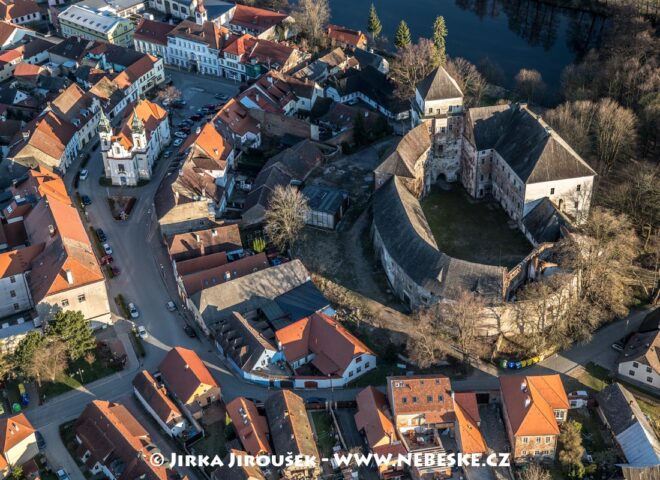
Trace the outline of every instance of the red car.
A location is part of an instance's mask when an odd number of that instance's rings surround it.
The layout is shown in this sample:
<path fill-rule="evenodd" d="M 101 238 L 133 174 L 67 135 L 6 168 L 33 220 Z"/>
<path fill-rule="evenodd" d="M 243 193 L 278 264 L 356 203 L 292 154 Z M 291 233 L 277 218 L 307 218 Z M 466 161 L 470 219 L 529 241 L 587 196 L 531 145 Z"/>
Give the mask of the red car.
<path fill-rule="evenodd" d="M 110 255 L 106 255 L 101 258 L 101 265 L 107 265 L 113 263 L 113 257 Z"/>
<path fill-rule="evenodd" d="M 121 272 L 119 268 L 114 266 L 112 267 L 111 268 L 112 272 L 114 277 L 115 277 L 119 276 Z"/>

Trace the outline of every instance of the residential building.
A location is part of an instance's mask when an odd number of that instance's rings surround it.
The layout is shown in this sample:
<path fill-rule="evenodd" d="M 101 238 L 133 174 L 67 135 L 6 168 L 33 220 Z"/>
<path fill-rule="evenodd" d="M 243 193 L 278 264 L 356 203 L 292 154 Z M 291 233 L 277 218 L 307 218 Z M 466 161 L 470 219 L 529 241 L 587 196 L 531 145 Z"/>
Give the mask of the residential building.
<path fill-rule="evenodd" d="M 73 125 L 77 129 L 78 151 L 82 151 L 90 141 L 96 138 L 96 129 L 102 114 L 99 100 L 88 92 L 82 90 L 77 84 L 73 83 L 57 97 L 51 102 L 49 108 L 59 117 Z"/>
<path fill-rule="evenodd" d="M 304 402 L 301 397 L 289 390 L 281 390 L 268 397 L 265 403 L 265 408 L 270 428 L 271 436 L 276 455 L 300 455 L 315 459 L 320 458 L 305 406 Z M 310 464 L 285 466 L 281 468 L 282 478 L 286 480 L 318 478 L 321 473 L 320 462 L 311 462 Z"/>
<path fill-rule="evenodd" d="M 270 455 L 272 452 L 269 441 L 270 434 L 266 418 L 258 412 L 257 408 L 254 402 L 244 397 L 237 397 L 226 405 L 226 409 L 238 438 L 248 454 L 253 456 L 264 455 Z"/>
<path fill-rule="evenodd" d="M 0 471 L 5 471 L 10 467 L 12 468 L 18 465 L 22 465 L 30 460 L 39 454 L 39 450 L 37 444 L 36 431 L 28 419 L 22 413 L 20 414 L 0 419 Z"/>
<path fill-rule="evenodd" d="M 190 232 L 171 235 L 165 235 L 165 242 L 175 270 L 177 270 L 177 265 L 181 265 L 185 260 L 191 260 L 199 257 L 203 257 L 218 253 L 224 253 L 225 261 L 227 261 L 226 257 L 240 257 L 243 253 L 243 247 L 239 228 L 237 224 L 227 224 L 225 225 L 219 225 L 212 228 Z M 190 271 L 184 270 L 185 274 Z"/>
<path fill-rule="evenodd" d="M 70 36 L 48 50 L 49 62 L 57 65 L 72 64 L 76 67 L 80 65 L 87 53 L 88 49 L 92 47 L 93 43 L 91 40 L 77 36 Z"/>
<path fill-rule="evenodd" d="M 349 196 L 348 192 L 334 188 L 317 185 L 308 185 L 303 188 L 302 193 L 307 200 L 309 211 L 306 221 L 308 225 L 316 226 L 321 228 L 334 229 L 341 219 L 349 205 Z"/>
<path fill-rule="evenodd" d="M 397 475 L 403 475 L 404 471 L 403 466 L 397 464 L 398 455 L 406 455 L 406 449 L 398 438 L 386 395 L 370 385 L 356 395 L 357 411 L 354 417 L 357 428 L 365 437 L 370 452 L 383 458 L 388 454 L 392 455 L 393 460 L 389 463 L 384 462 L 378 466 L 379 475 L 383 478 L 397 478 Z"/>
<path fill-rule="evenodd" d="M 104 14 L 109 14 L 124 18 L 129 18 L 133 16 L 136 16 L 145 10 L 145 0 L 83 0 L 76 3 L 76 5 Z"/>
<path fill-rule="evenodd" d="M 515 462 L 523 462 L 555 457 L 561 424 L 566 421 L 569 402 L 559 375 L 538 375 L 534 376 L 514 375 L 500 376 L 500 388 L 503 410 L 504 423 L 512 450 L 512 457 Z"/>
<path fill-rule="evenodd" d="M 164 64 L 162 58 L 158 58 L 151 55 L 145 55 L 127 67 L 114 77 L 114 81 L 119 88 L 123 90 L 128 91 L 131 86 L 136 85 L 136 95 L 132 96 L 127 93 L 127 97 L 131 97 L 131 101 L 137 101 L 138 98 L 142 98 L 152 89 L 163 83 L 165 79 Z"/>
<path fill-rule="evenodd" d="M 143 18 L 137 26 L 133 37 L 135 50 L 142 53 L 155 56 L 163 59 L 167 59 L 167 54 L 168 34 L 173 30 L 174 26 L 170 24 L 146 19 Z"/>
<path fill-rule="evenodd" d="M 159 366 L 159 370 L 163 380 L 169 392 L 171 392 L 184 408 L 193 418 L 198 419 L 202 417 L 204 408 L 220 400 L 220 387 L 200 358 L 194 351 L 180 347 L 176 347 L 170 350 Z"/>
<path fill-rule="evenodd" d="M 612 436 L 623 452 L 627 462 L 626 467 L 642 469 L 650 467 L 657 467 L 660 462 L 660 443 L 644 412 L 640 408 L 638 402 L 632 394 L 619 383 L 613 383 L 597 394 L 596 399 L 598 403 L 597 411 L 600 418 L 608 428 Z M 649 478 L 653 478 L 652 474 Z"/>
<path fill-rule="evenodd" d="M 653 392 L 660 392 L 660 330 L 646 332 L 635 333 L 627 342 L 617 361 L 618 365 L 617 373 L 621 379 L 632 383 Z"/>
<path fill-rule="evenodd" d="M 45 10 L 41 5 L 34 1 L 28 0 L 0 0 L 0 20 L 18 25 L 28 25 L 40 22 L 45 19 Z"/>
<path fill-rule="evenodd" d="M 17 44 L 27 36 L 36 35 L 36 32 L 28 28 L 22 27 L 10 21 L 4 20 L 0 20 L 0 49 L 3 50 L 7 49 Z"/>
<path fill-rule="evenodd" d="M 484 437 L 480 430 L 481 420 L 475 392 L 458 392 L 454 394 L 454 411 L 456 419 L 456 424 L 454 429 L 456 438 L 460 451 L 465 454 L 486 454 L 488 451 Z"/>
<path fill-rule="evenodd" d="M 328 25 L 326 28 L 326 33 L 332 45 L 347 48 L 353 48 L 366 49 L 368 40 L 366 35 L 363 32 L 350 29 L 346 27 L 335 25 Z"/>
<path fill-rule="evenodd" d="M 213 120 L 214 123 L 227 139 L 230 139 L 237 148 L 258 148 L 261 143 L 261 125 L 255 118 L 250 115 L 249 109 L 233 97 L 219 110 Z"/>
<path fill-rule="evenodd" d="M 389 74 L 390 67 L 389 66 L 389 62 L 382 56 L 371 51 L 359 48 L 352 51 L 354 58 L 357 62 L 360 69 L 364 69 L 370 66 L 385 75 Z"/>
<path fill-rule="evenodd" d="M 158 466 L 148 460 L 157 447 L 147 431 L 129 411 L 125 406 L 119 403 L 100 400 L 93 400 L 88 404 L 74 424 L 75 439 L 78 445 L 77 451 L 78 459 L 92 475 L 104 475 L 107 479 L 126 478 L 142 478 L 156 480 L 166 480 L 172 478 L 181 478 L 176 472 L 164 465 Z"/>
<path fill-rule="evenodd" d="M 286 14 L 241 4 L 237 4 L 231 13 L 231 18 L 226 26 L 234 32 L 240 34 L 248 34 L 261 39 L 278 41 L 290 38 L 294 33 L 291 27 L 294 22 L 293 18 Z"/>
<path fill-rule="evenodd" d="M 309 80 L 314 82 L 323 83 L 329 76 L 334 75 L 346 70 L 351 63 L 351 59 L 341 48 L 337 47 L 313 61 L 298 65 L 292 71 L 288 72 L 296 78 Z"/>
<path fill-rule="evenodd" d="M 266 478 L 258 466 L 252 464 L 248 461 L 239 461 L 240 465 L 234 465 L 230 467 L 232 456 L 235 460 L 240 457 L 247 457 L 248 453 L 232 448 L 223 461 L 223 465 L 214 470 L 211 476 L 211 480 L 266 480 Z"/>
<path fill-rule="evenodd" d="M 30 290 L 26 273 L 30 270 L 30 266 L 32 262 L 41 252 L 43 248 L 40 244 L 0 253 L 0 318 L 2 318 L 29 310 L 34 306 Z"/>
<path fill-rule="evenodd" d="M 152 8 L 163 13 L 170 15 L 175 18 L 181 19 L 185 21 L 189 18 L 198 18 L 197 12 L 203 11 L 204 7 L 204 3 L 203 0 L 150 0 L 148 5 Z"/>
<path fill-rule="evenodd" d="M 293 68 L 302 60 L 303 56 L 300 51 L 295 48 L 279 43 L 245 34 L 238 36 L 234 34 L 228 38 L 226 43 L 222 49 L 220 57 L 220 62 L 222 69 L 221 75 L 228 78 L 239 81 L 253 80 L 258 78 L 264 73 L 270 70 L 287 71 Z"/>
<path fill-rule="evenodd" d="M 147 411 L 167 434 L 172 437 L 178 437 L 185 431 L 187 424 L 186 420 L 180 410 L 167 395 L 166 388 L 158 383 L 145 369 L 137 374 L 133 380 L 133 390 L 136 397 Z"/>
<path fill-rule="evenodd" d="M 134 26 L 130 20 L 105 12 L 100 12 L 75 4 L 77 5 L 71 5 L 58 15 L 58 20 L 61 32 L 65 38 L 75 36 L 89 40 L 97 40 L 122 46 L 128 47 L 132 47 Z"/>
<path fill-rule="evenodd" d="M 51 170 L 55 169 L 64 174 L 78 154 L 78 140 L 76 127 L 71 123 L 57 116 L 51 111 L 46 111 L 24 126 L 9 150 L 8 157 L 11 161 L 32 169 L 38 166 L 42 166 Z"/>
<path fill-rule="evenodd" d="M 230 37 L 228 30 L 209 21 L 198 24 L 189 20 L 184 20 L 171 30 L 167 35 L 166 61 L 169 64 L 200 73 L 212 75 L 221 76 L 221 70 L 219 62 L 219 56 L 220 52 Z"/>
<path fill-rule="evenodd" d="M 315 377 L 321 377 L 325 380 L 316 382 L 323 386 L 342 386 L 346 384 L 376 367 L 376 356 L 371 350 L 336 321 L 322 313 L 316 313 L 275 331 L 278 349 L 282 351 L 287 362 L 295 372 L 304 371 L 302 375 L 307 377 L 308 383 L 311 387 Z"/>
<path fill-rule="evenodd" d="M 105 173 L 105 177 L 111 180 L 113 185 L 136 186 L 139 181 L 151 179 L 153 165 L 163 149 L 170 141 L 170 130 L 167 112 L 157 104 L 145 99 L 138 102 L 125 117 L 117 132 L 113 130 L 107 117 L 102 113 L 98 128 Z"/>

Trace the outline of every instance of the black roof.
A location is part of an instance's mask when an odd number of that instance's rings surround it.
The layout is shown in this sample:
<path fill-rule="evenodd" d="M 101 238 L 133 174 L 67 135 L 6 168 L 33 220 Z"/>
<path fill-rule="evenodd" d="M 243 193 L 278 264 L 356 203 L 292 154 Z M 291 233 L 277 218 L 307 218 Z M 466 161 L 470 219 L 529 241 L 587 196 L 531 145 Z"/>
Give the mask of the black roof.
<path fill-rule="evenodd" d="M 278 296 L 274 300 L 281 310 L 288 315 L 291 323 L 295 322 L 311 315 L 326 308 L 330 305 L 329 302 L 311 280 L 303 284 Z"/>
<path fill-rule="evenodd" d="M 523 224 L 536 243 L 555 242 L 561 238 L 561 227 L 566 225 L 564 219 L 548 197 L 544 197 L 537 204 L 523 219 Z"/>
<path fill-rule="evenodd" d="M 644 319 L 638 330 L 640 332 L 647 332 L 654 331 L 660 329 L 660 308 L 656 308 L 656 309 L 647 314 Z"/>
<path fill-rule="evenodd" d="M 92 45 L 92 42 L 76 36 L 65 38 L 63 41 L 49 49 L 49 53 L 67 58 L 72 60 L 79 61 L 84 57 L 88 46 Z"/>
<path fill-rule="evenodd" d="M 619 383 L 613 383 L 595 395 L 599 406 L 603 413 L 611 430 L 613 431 L 614 435 L 619 435 L 635 423 L 639 422 L 647 432 L 653 432 L 635 397 Z"/>
<path fill-rule="evenodd" d="M 463 97 L 463 94 L 458 86 L 451 76 L 446 71 L 443 67 L 439 66 L 423 79 L 416 87 L 421 96 L 424 100 L 436 100 Z"/>

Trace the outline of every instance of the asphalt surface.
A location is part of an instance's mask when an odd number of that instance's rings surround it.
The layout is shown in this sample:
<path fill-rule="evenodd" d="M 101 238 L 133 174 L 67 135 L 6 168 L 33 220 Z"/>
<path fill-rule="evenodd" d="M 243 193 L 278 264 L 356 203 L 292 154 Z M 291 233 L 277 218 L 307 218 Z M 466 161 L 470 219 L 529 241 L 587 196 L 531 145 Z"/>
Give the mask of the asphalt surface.
<path fill-rule="evenodd" d="M 212 344 L 205 338 L 191 339 L 184 334 L 185 319 L 180 312 L 169 312 L 165 305 L 170 300 L 178 300 L 171 270 L 168 266 L 165 248 L 157 232 L 157 223 L 152 204 L 153 197 L 173 157 L 158 162 L 154 172 L 154 178 L 145 186 L 132 188 L 100 187 L 97 179 L 104 173 L 100 151 L 95 150 L 87 166 L 90 173 L 89 178 L 79 184 L 79 192 L 90 196 L 92 203 L 87 209 L 90 225 L 103 228 L 114 251 L 115 264 L 121 269 L 121 275 L 107 282 L 110 303 L 116 318 L 121 318 L 112 298 L 122 293 L 127 300 L 135 302 L 140 311 L 140 317 L 134 323 L 145 326 L 149 334 L 145 344 L 147 354 L 145 358 L 131 363 L 123 372 L 102 379 L 81 389 L 59 396 L 26 413 L 35 427 L 41 431 L 47 442 L 46 455 L 54 468 L 65 468 L 73 480 L 80 480 L 84 478 L 62 444 L 58 431 L 59 425 L 78 416 L 89 402 L 95 399 L 118 400 L 130 395 L 134 375 L 140 368 L 155 371 L 167 351 L 174 346 L 181 346 L 195 350 L 205 362 L 221 386 L 223 398 L 228 401 L 240 395 L 262 400 L 270 395 L 270 389 L 246 382 L 230 373 L 216 354 Z M 574 347 L 545 361 L 525 373 L 559 372 L 567 373 L 577 366 L 593 361 L 611 361 L 610 345 L 638 326 L 644 315 L 638 312 L 597 332 L 590 343 Z M 188 111 L 175 113 L 180 118 L 205 103 L 214 103 L 208 99 L 218 92 L 234 95 L 238 87 L 231 82 L 191 75 L 168 69 L 168 73 L 189 103 Z M 117 221 L 112 218 L 107 203 L 107 195 L 130 195 L 138 199 L 128 221 Z M 451 382 L 456 390 L 484 390 L 497 389 L 499 385 L 497 377 L 483 372 L 476 372 L 466 379 Z M 301 396 L 305 396 L 343 400 L 354 399 L 359 388 L 344 389 L 300 391 Z M 76 169 L 72 169 L 66 176 L 67 185 L 71 185 Z"/>

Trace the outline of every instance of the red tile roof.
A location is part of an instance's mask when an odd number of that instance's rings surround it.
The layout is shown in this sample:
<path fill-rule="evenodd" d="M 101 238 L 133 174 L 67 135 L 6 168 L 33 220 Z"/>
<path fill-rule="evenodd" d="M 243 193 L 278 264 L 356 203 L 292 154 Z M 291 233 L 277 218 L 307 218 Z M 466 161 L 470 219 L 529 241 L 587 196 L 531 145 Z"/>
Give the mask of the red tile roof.
<path fill-rule="evenodd" d="M 243 250 L 243 247 L 238 224 L 225 224 L 202 230 L 166 236 L 166 242 L 170 256 L 177 261 L 185 260 L 202 256 L 214 253 L 239 250 Z"/>
<path fill-rule="evenodd" d="M 182 276 L 182 281 L 187 294 L 190 296 L 204 289 L 248 275 L 255 272 L 269 268 L 270 265 L 266 254 L 262 252 L 258 254 L 244 257 L 235 261 Z"/>
<path fill-rule="evenodd" d="M 0 419 L 0 443 L 1 453 L 3 454 L 7 452 L 34 433 L 35 429 L 23 413 L 10 417 L 5 417 Z"/>
<path fill-rule="evenodd" d="M 34 0 L 0 0 L 0 20 L 10 21 L 33 13 L 43 12 L 43 8 Z"/>
<path fill-rule="evenodd" d="M 237 4 L 232 18 L 230 24 L 248 29 L 257 31 L 261 33 L 282 22 L 288 15 L 269 10 Z"/>
<path fill-rule="evenodd" d="M 360 48 L 364 48 L 367 43 L 367 38 L 365 34 L 360 31 L 353 30 L 346 27 L 334 25 L 328 25 L 327 32 L 329 38 L 338 42 Z"/>
<path fill-rule="evenodd" d="M 250 132 L 256 135 L 260 131 L 257 121 L 249 114 L 248 109 L 237 101 L 236 99 L 232 98 L 222 107 L 213 119 L 215 122 L 219 122 L 232 132 L 241 137 Z"/>
<path fill-rule="evenodd" d="M 253 402 L 243 397 L 238 397 L 226 405 L 227 412 L 230 417 L 236 432 L 247 453 L 254 456 L 268 454 L 272 453 L 268 440 L 269 434 L 268 424 L 265 417 L 259 414 L 255 405 Z"/>
<path fill-rule="evenodd" d="M 213 387 L 218 387 L 218 385 L 201 359 L 194 351 L 180 347 L 175 347 L 169 351 L 165 358 L 160 364 L 159 369 L 170 390 L 185 404 L 187 404 L 194 400 L 193 396 L 196 390 L 202 385 Z"/>
<path fill-rule="evenodd" d="M 292 363 L 314 352 L 315 357 L 312 363 L 323 375 L 342 375 L 353 359 L 364 354 L 374 354 L 371 350 L 336 321 L 322 313 L 315 313 L 309 317 L 304 318 L 281 329 L 276 332 L 276 337 L 288 362 Z"/>
<path fill-rule="evenodd" d="M 133 381 L 133 385 L 142 398 L 147 402 L 159 418 L 168 426 L 181 420 L 183 416 L 181 412 L 171 399 L 167 396 L 166 389 L 158 384 L 148 371 L 144 370 L 137 374 Z"/>
<path fill-rule="evenodd" d="M 452 395 L 451 383 L 448 377 L 440 375 L 416 375 L 414 376 L 399 376 L 387 378 L 389 398 L 392 412 L 396 419 L 400 415 L 424 415 L 427 424 L 454 422 L 454 409 Z"/>
<path fill-rule="evenodd" d="M 213 161 L 206 170 L 225 170 L 229 156 L 232 151 L 233 147 L 231 142 L 226 140 L 217 129 L 211 120 L 203 126 L 198 133 L 194 133 L 188 136 L 181 149 L 183 151 L 189 148 L 189 152 L 187 156 L 194 161 L 197 159 L 197 166 L 201 166 L 199 160 L 204 159 L 208 159 Z"/>
<path fill-rule="evenodd" d="M 475 393 L 471 392 L 455 393 L 454 400 L 455 413 L 459 431 L 460 443 L 460 451 L 465 454 L 481 453 L 485 453 L 487 449 L 483 436 L 479 429 L 480 417 Z"/>
<path fill-rule="evenodd" d="M 355 415 L 355 421 L 359 431 L 364 431 L 367 438 L 368 445 L 372 449 L 382 446 L 397 443 L 398 441 L 390 410 L 388 405 L 387 398 L 383 393 L 371 386 L 366 388 L 358 393 L 356 399 L 358 411 Z"/>
<path fill-rule="evenodd" d="M 35 149 L 53 159 L 54 164 L 56 160 L 58 165 L 52 164 L 53 169 L 59 165 L 59 161 L 63 156 L 67 146 L 72 139 L 77 129 L 69 122 L 56 116 L 53 112 L 49 111 L 43 115 L 35 119 L 22 130 L 30 135 L 27 141 L 21 138 L 17 138 L 18 143 L 10 150 L 9 157 L 21 156 L 21 151 L 26 147 Z"/>
<path fill-rule="evenodd" d="M 29 270 L 32 261 L 43 251 L 44 245 L 39 243 L 38 245 L 32 245 L 21 249 L 0 253 L 0 278 L 5 278 L 23 273 Z"/>
<path fill-rule="evenodd" d="M 146 42 L 155 43 L 165 46 L 167 45 L 167 35 L 173 30 L 174 26 L 167 23 L 144 19 L 142 19 L 138 25 L 134 33 L 134 39 L 141 40 Z"/>
<path fill-rule="evenodd" d="M 167 112 L 161 106 L 146 99 L 142 99 L 131 109 L 127 107 L 128 114 L 125 116 L 118 134 L 113 136 L 111 140 L 121 143 L 123 147 L 129 150 L 133 148 L 132 131 L 132 126 L 135 116 L 143 123 L 147 135 L 147 139 L 151 138 L 151 133 L 158 128 L 161 123 L 167 119 Z"/>
<path fill-rule="evenodd" d="M 569 402 L 559 375 L 549 375 L 528 376 L 520 375 L 500 376 L 500 386 L 503 404 L 514 436 L 559 435 L 559 428 L 554 413 L 555 409 L 568 410 Z"/>
<path fill-rule="evenodd" d="M 115 77 L 114 81 L 120 89 L 124 89 L 136 82 L 154 68 L 155 64 L 158 60 L 157 58 L 151 55 L 145 55 L 133 63 Z"/>

